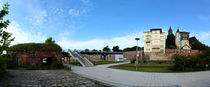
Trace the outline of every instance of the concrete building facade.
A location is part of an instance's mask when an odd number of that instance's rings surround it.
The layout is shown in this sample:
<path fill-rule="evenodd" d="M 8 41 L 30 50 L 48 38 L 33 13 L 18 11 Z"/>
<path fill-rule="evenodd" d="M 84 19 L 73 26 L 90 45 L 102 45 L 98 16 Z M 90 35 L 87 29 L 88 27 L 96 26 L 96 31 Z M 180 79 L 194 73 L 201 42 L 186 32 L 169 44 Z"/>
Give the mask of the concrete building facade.
<path fill-rule="evenodd" d="M 144 32 L 144 52 L 160 52 L 165 53 L 165 33 L 164 31 L 163 33 L 161 28 L 156 28 L 158 29 L 150 29 L 150 31 L 148 31 Z"/>

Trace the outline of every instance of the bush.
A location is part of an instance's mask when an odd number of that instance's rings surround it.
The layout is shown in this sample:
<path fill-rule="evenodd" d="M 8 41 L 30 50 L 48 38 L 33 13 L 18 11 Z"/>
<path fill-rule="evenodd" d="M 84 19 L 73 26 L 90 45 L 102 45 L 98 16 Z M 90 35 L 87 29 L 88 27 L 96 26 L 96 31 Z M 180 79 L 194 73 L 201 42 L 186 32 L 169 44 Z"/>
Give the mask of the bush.
<path fill-rule="evenodd" d="M 63 69 L 64 67 L 61 61 L 60 61 L 56 59 L 56 60 L 53 61 L 51 65 L 51 68 L 54 69 Z"/>
<path fill-rule="evenodd" d="M 134 64 L 136 60 L 137 59 L 133 59 L 129 62 L 132 64 Z M 140 61 L 137 62 L 140 63 Z"/>
<path fill-rule="evenodd" d="M 173 56 L 174 60 L 174 65 L 173 69 L 177 71 L 193 71 L 202 70 L 205 68 L 204 64 L 205 66 L 204 59 L 201 55 L 195 56 L 189 56 L 179 55 L 175 55 Z"/>
<path fill-rule="evenodd" d="M 4 72 L 4 71 L 6 68 L 6 62 L 4 57 L 2 56 L 0 56 L 0 77 Z"/>
<path fill-rule="evenodd" d="M 55 44 L 51 44 L 41 43 L 26 43 L 22 44 L 17 44 L 10 47 L 9 47 L 8 51 L 15 51 L 13 52 L 18 51 L 57 51 L 61 52 L 62 50 L 62 49 L 59 45 Z"/>
<path fill-rule="evenodd" d="M 186 56 L 176 55 L 173 56 L 174 60 L 174 68 L 172 69 L 179 71 L 184 71 L 186 67 L 184 66 L 186 66 L 187 58 Z"/>

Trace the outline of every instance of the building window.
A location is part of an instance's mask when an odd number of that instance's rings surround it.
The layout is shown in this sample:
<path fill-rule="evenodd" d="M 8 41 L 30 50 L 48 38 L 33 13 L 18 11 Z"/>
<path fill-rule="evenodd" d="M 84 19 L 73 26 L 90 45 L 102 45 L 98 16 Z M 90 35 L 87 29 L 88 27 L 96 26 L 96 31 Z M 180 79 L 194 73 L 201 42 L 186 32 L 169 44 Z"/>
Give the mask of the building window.
<path fill-rule="evenodd" d="M 150 43 L 146 43 L 147 47 L 151 46 L 150 45 Z"/>
<path fill-rule="evenodd" d="M 43 58 L 42 61 L 42 63 L 47 63 L 47 58 Z"/>
<path fill-rule="evenodd" d="M 155 35 L 154 39 L 158 39 L 157 35 L 156 37 Z"/>
<path fill-rule="evenodd" d="M 162 39 L 164 39 L 164 36 L 159 37 Z"/>
<path fill-rule="evenodd" d="M 149 35 L 148 36 L 147 34 L 146 39 L 149 40 Z"/>
<path fill-rule="evenodd" d="M 184 37 L 183 40 L 187 40 L 188 39 Z"/>
<path fill-rule="evenodd" d="M 182 34 L 183 40 L 187 40 L 187 34 L 183 34 L 183 36 Z"/>
<path fill-rule="evenodd" d="M 165 46 L 161 45 L 159 46 L 162 48 Z"/>
<path fill-rule="evenodd" d="M 154 43 L 154 46 L 158 46 L 158 42 L 156 40 Z"/>
<path fill-rule="evenodd" d="M 164 40 L 160 40 L 160 43 L 164 43 Z"/>
<path fill-rule="evenodd" d="M 150 51 L 150 48 L 147 48 L 146 51 Z"/>
<path fill-rule="evenodd" d="M 155 34 L 157 34 L 157 31 L 155 31 Z"/>

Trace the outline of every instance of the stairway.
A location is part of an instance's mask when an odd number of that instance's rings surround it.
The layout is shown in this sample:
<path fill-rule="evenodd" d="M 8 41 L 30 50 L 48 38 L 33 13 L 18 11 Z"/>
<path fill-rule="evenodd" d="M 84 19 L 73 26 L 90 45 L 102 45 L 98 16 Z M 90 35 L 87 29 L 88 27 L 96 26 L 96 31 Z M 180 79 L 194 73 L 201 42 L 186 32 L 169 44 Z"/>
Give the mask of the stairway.
<path fill-rule="evenodd" d="M 95 66 L 91 63 L 93 62 L 91 62 L 86 58 L 84 58 L 80 56 L 78 51 L 76 50 L 73 51 L 73 52 L 69 49 L 68 48 L 68 53 L 75 59 L 79 61 L 80 64 L 84 67 L 88 67 Z"/>

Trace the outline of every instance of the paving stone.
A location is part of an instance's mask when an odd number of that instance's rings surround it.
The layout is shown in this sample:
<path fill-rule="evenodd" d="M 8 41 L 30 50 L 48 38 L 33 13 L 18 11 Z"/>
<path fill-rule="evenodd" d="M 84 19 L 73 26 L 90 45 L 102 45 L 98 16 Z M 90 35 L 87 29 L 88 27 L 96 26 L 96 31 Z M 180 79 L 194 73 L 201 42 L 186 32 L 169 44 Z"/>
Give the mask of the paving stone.
<path fill-rule="evenodd" d="M 12 87 L 16 86 L 21 87 L 59 87 L 57 86 L 63 87 L 63 86 L 67 87 L 71 86 L 72 87 L 77 87 L 81 85 L 85 85 L 95 82 L 93 81 L 88 79 L 80 76 L 77 74 L 72 73 L 71 71 L 63 70 L 5 70 L 14 77 L 8 77 L 8 79 L 0 82 L 0 87 L 6 87 L 10 86 Z M 80 81 L 84 81 L 84 83 L 82 82 Z"/>
<path fill-rule="evenodd" d="M 184 86 L 187 87 L 210 87 L 209 85 L 210 77 L 210 71 L 193 72 L 181 73 L 153 73 L 143 72 L 129 71 L 123 70 L 106 68 L 112 65 L 118 65 L 116 64 L 107 64 L 105 65 L 100 65 L 93 67 L 81 67 L 75 66 L 71 67 L 71 68 L 73 72 L 83 76 L 86 77 L 96 79 L 100 81 L 103 81 L 109 84 L 116 86 L 122 86 L 120 85 L 127 86 L 166 86 L 166 87 L 174 85 L 178 85 L 182 87 Z M 138 84 L 135 84 L 136 81 L 139 81 Z M 119 63 L 122 64 L 124 63 Z"/>

